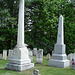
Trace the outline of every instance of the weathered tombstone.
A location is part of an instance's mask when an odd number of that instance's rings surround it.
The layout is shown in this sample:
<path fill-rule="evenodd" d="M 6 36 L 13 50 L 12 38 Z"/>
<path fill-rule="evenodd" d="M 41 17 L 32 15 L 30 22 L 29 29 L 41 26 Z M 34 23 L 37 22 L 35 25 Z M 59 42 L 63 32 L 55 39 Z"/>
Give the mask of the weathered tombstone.
<path fill-rule="evenodd" d="M 52 51 L 52 55 L 54 52 L 55 51 Z"/>
<path fill-rule="evenodd" d="M 74 59 L 75 61 L 75 53 L 72 53 L 68 55 L 68 59 L 70 60 Z"/>
<path fill-rule="evenodd" d="M 30 50 L 32 49 L 28 48 L 29 51 L 32 51 Z"/>
<path fill-rule="evenodd" d="M 3 59 L 6 60 L 7 58 L 7 50 L 3 50 Z"/>
<path fill-rule="evenodd" d="M 63 23 L 63 18 L 62 14 L 59 18 L 59 24 L 58 29 L 57 42 L 55 45 L 54 51 L 52 55 L 52 59 L 49 60 L 49 66 L 53 66 L 63 68 L 68 67 L 70 64 L 69 60 L 67 60 L 67 57 L 65 51 L 65 47 L 64 40 L 64 36 Z"/>
<path fill-rule="evenodd" d="M 75 60 L 72 58 L 70 65 L 70 69 L 75 69 Z"/>
<path fill-rule="evenodd" d="M 2 59 L 2 54 L 0 54 L 0 59 Z"/>
<path fill-rule="evenodd" d="M 34 70 L 33 73 L 33 75 L 40 75 L 39 72 L 39 70 Z"/>
<path fill-rule="evenodd" d="M 29 69 L 34 67 L 34 63 L 31 63 L 31 59 L 30 61 L 29 56 L 27 46 L 24 42 L 24 0 L 20 0 L 19 5 L 19 13 L 18 26 L 18 33 L 17 40 L 17 44 L 13 50 L 12 60 L 11 58 L 9 61 L 9 63 L 7 63 L 5 68 L 11 70 L 21 71 Z"/>
<path fill-rule="evenodd" d="M 36 59 L 36 63 L 41 64 L 42 64 L 43 60 L 43 49 L 39 49 L 38 51 L 37 49 Z"/>
<path fill-rule="evenodd" d="M 33 55 L 32 51 L 29 51 L 29 57 L 31 60 L 32 63 L 33 61 Z"/>
<path fill-rule="evenodd" d="M 49 54 L 48 52 L 47 57 L 46 59 L 49 60 L 50 58 L 50 52 Z"/>
<path fill-rule="evenodd" d="M 68 55 L 67 58 L 70 60 L 72 60 L 72 53 Z"/>
<path fill-rule="evenodd" d="M 14 51 L 9 49 L 8 56 L 8 60 L 12 59 L 13 52 Z"/>
<path fill-rule="evenodd" d="M 37 52 L 37 48 L 33 48 L 33 55 L 36 56 Z"/>

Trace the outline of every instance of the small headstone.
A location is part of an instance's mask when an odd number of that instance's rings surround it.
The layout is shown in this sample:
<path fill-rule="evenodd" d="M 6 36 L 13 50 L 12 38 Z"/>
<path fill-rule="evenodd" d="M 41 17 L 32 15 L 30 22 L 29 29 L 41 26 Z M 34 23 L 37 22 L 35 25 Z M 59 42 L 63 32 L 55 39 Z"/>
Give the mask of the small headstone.
<path fill-rule="evenodd" d="M 2 54 L 0 54 L 0 59 L 2 59 Z"/>
<path fill-rule="evenodd" d="M 41 64 L 42 64 L 43 58 L 43 49 L 39 49 L 37 52 L 36 57 L 36 63 Z"/>
<path fill-rule="evenodd" d="M 47 56 L 47 60 L 51 59 L 50 58 L 50 53 L 48 53 Z"/>
<path fill-rule="evenodd" d="M 54 52 L 55 51 L 52 51 L 52 55 Z"/>
<path fill-rule="evenodd" d="M 9 48 L 8 56 L 8 60 L 10 60 L 12 58 L 13 50 L 10 50 Z"/>
<path fill-rule="evenodd" d="M 67 58 L 70 60 L 72 60 L 72 53 L 70 54 L 68 54 Z"/>
<path fill-rule="evenodd" d="M 33 75 L 40 75 L 39 72 L 39 70 L 34 70 L 33 73 Z"/>
<path fill-rule="evenodd" d="M 70 69 L 75 69 L 75 60 L 72 58 L 70 65 Z"/>
<path fill-rule="evenodd" d="M 70 60 L 74 59 L 75 61 L 75 53 L 72 53 L 68 55 L 68 59 Z"/>
<path fill-rule="evenodd" d="M 32 51 L 30 50 L 32 49 L 28 48 L 29 51 Z"/>
<path fill-rule="evenodd" d="M 31 60 L 32 63 L 33 61 L 33 55 L 32 51 L 29 51 L 29 57 Z"/>
<path fill-rule="evenodd" d="M 7 50 L 3 50 L 3 59 L 6 60 L 7 58 Z"/>
<path fill-rule="evenodd" d="M 33 55 L 36 56 L 37 50 L 37 48 L 33 48 Z"/>

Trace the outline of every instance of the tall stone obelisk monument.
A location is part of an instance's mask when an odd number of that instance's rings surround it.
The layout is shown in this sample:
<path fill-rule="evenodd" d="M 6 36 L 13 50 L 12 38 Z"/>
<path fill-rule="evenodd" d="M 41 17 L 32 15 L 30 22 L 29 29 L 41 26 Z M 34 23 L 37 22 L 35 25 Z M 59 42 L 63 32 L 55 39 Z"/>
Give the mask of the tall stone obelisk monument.
<path fill-rule="evenodd" d="M 64 32 L 63 28 L 64 30 L 63 25 L 63 18 L 62 14 L 59 18 L 59 24 L 58 29 L 57 42 L 55 45 L 54 52 L 52 55 L 52 59 L 50 60 L 49 61 L 49 65 L 52 66 L 64 68 L 69 66 L 69 60 L 67 60 L 67 57 L 65 51 L 64 37 Z"/>
<path fill-rule="evenodd" d="M 5 68 L 7 69 L 21 71 L 26 70 L 34 67 L 34 64 L 30 62 L 32 61 L 29 59 L 28 50 L 25 44 L 24 43 L 24 0 L 20 0 L 19 7 L 19 13 L 18 26 L 18 30 L 17 43 L 16 47 L 13 49 L 13 53 L 12 57 L 9 61 L 9 63 L 7 63 Z"/>

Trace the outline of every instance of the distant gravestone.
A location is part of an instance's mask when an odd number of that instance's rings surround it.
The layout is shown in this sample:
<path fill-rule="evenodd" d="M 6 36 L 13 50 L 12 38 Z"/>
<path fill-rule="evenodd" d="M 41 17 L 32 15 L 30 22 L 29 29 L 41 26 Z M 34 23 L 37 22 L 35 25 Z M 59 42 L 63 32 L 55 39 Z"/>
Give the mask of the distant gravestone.
<path fill-rule="evenodd" d="M 48 52 L 47 57 L 46 59 L 49 60 L 50 58 L 50 52 L 49 54 Z"/>
<path fill-rule="evenodd" d="M 0 54 L 0 59 L 2 59 L 2 54 Z"/>
<path fill-rule="evenodd" d="M 70 65 L 70 69 L 75 69 L 75 60 L 72 58 Z"/>
<path fill-rule="evenodd" d="M 52 51 L 52 55 L 54 52 L 55 51 Z"/>
<path fill-rule="evenodd" d="M 37 48 L 33 48 L 33 55 L 36 56 L 37 50 Z"/>
<path fill-rule="evenodd" d="M 29 51 L 29 57 L 31 60 L 32 63 L 33 61 L 33 55 L 32 51 Z"/>
<path fill-rule="evenodd" d="M 67 58 L 70 60 L 72 60 L 72 53 L 70 54 L 68 54 Z"/>
<path fill-rule="evenodd" d="M 7 50 L 3 50 L 3 59 L 6 60 L 7 58 Z"/>
<path fill-rule="evenodd" d="M 42 64 L 43 58 L 43 49 L 39 49 L 37 52 L 36 57 L 36 63 L 41 64 Z"/>
<path fill-rule="evenodd" d="M 39 72 L 39 70 L 34 70 L 33 73 L 33 75 L 40 75 Z"/>
<path fill-rule="evenodd" d="M 70 60 L 74 59 L 75 61 L 75 53 L 72 53 L 68 55 L 68 59 Z"/>
<path fill-rule="evenodd" d="M 28 48 L 29 51 L 32 51 L 30 50 L 32 49 Z"/>
<path fill-rule="evenodd" d="M 10 60 L 12 58 L 13 50 L 10 50 L 9 48 L 8 56 L 8 60 Z"/>

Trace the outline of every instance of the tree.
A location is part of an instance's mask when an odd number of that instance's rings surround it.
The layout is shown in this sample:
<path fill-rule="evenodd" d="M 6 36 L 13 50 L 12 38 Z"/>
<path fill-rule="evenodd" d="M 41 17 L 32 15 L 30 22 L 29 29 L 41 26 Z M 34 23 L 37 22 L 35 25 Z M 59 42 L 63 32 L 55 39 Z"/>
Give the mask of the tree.
<path fill-rule="evenodd" d="M 75 33 L 74 24 L 75 24 L 74 20 L 75 20 L 74 16 L 74 12 L 75 10 L 71 7 L 73 7 L 73 4 L 69 2 L 67 1 L 69 0 L 62 0 L 64 1 L 60 0 L 62 1 L 58 0 L 36 0 L 34 1 L 35 0 L 31 1 L 30 5 L 28 5 L 30 4 L 26 5 L 26 8 L 30 9 L 29 13 L 31 21 L 32 21 L 31 27 L 31 31 L 26 32 L 26 39 L 28 40 L 30 37 L 30 40 L 26 42 L 33 42 L 34 46 L 34 47 L 43 48 L 44 50 L 44 52 L 45 54 L 53 50 L 54 49 L 54 45 L 56 42 L 57 34 L 58 20 L 60 15 L 62 14 L 64 17 L 65 34 L 65 43 L 67 46 L 66 45 L 67 53 L 74 52 L 75 46 L 74 42 L 75 42 L 73 32 Z M 68 38 L 71 37 L 70 42 Z M 69 30 L 69 27 L 73 28 Z M 26 25 L 27 27 L 27 24 Z"/>

